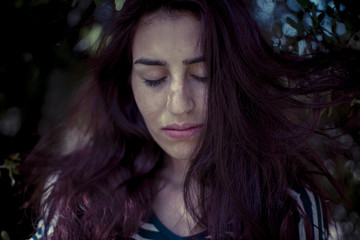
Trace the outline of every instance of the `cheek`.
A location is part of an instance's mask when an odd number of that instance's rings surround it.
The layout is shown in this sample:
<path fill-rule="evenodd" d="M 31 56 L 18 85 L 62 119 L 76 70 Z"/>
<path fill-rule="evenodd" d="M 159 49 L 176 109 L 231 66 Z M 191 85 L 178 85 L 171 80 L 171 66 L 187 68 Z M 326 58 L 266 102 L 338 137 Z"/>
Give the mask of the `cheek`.
<path fill-rule="evenodd" d="M 137 106 L 140 112 L 144 119 L 145 120 L 147 119 L 145 118 L 149 115 L 147 111 L 149 110 L 148 106 L 149 104 L 145 94 L 144 93 L 141 89 L 137 88 L 137 86 L 133 86 L 133 93 L 135 100 Z"/>
<path fill-rule="evenodd" d="M 198 90 L 196 94 L 196 101 L 200 111 L 203 119 L 205 119 L 207 115 L 208 103 L 208 87 L 206 86 L 201 86 Z"/>
<path fill-rule="evenodd" d="M 159 105 L 156 100 L 157 100 L 155 95 L 145 86 L 139 86 L 141 85 L 134 83 L 136 84 L 132 84 L 132 89 L 136 104 L 148 128 L 151 128 L 152 125 L 155 124 L 155 117 L 159 115 L 158 111 L 159 107 L 158 108 Z"/>

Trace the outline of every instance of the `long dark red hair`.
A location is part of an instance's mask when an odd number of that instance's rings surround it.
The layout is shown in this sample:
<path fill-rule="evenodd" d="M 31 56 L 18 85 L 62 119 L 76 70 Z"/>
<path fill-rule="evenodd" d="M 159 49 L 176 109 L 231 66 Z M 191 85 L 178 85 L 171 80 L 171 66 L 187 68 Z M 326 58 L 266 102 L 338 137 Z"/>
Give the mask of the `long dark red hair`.
<path fill-rule="evenodd" d="M 28 158 L 25 165 L 27 170 L 31 170 L 30 181 L 36 185 L 33 200 L 42 198 L 40 215 L 45 219 L 47 226 L 56 215 L 56 225 L 51 239 L 126 239 L 138 231 L 140 223 L 148 218 L 152 207 L 154 180 L 158 169 L 162 166 L 163 152 L 150 136 L 134 100 L 129 79 L 132 66 L 131 45 L 138 21 L 143 15 L 156 12 L 189 11 L 199 18 L 202 25 L 202 46 L 207 68 L 209 83 L 207 124 L 205 136 L 197 155 L 193 158 L 185 181 L 184 194 L 186 205 L 199 225 L 206 229 L 213 239 L 231 238 L 225 234 L 230 231 L 233 239 L 298 239 L 297 225 L 300 217 L 296 202 L 289 194 L 289 189 L 309 188 L 321 201 L 326 225 L 328 216 L 327 204 L 320 188 L 316 183 L 315 176 L 320 174 L 333 181 L 323 164 L 308 142 L 317 130 L 321 108 L 351 100 L 355 95 L 345 94 L 350 88 L 352 94 L 359 93 L 355 82 L 357 58 L 350 64 L 329 54 L 325 60 L 322 56 L 304 60 L 275 54 L 262 37 L 256 24 L 247 11 L 243 1 L 236 0 L 127 0 L 120 12 L 115 13 L 110 25 L 105 27 L 103 40 L 98 54 L 92 61 L 92 78 L 79 92 L 71 116 L 58 128 L 44 137 Z M 194 182 L 199 188 L 197 202 L 191 202 L 190 193 Z M 332 91 L 334 97 L 330 103 L 324 94 Z M 312 236 L 312 230 L 306 217 L 308 238 Z"/>

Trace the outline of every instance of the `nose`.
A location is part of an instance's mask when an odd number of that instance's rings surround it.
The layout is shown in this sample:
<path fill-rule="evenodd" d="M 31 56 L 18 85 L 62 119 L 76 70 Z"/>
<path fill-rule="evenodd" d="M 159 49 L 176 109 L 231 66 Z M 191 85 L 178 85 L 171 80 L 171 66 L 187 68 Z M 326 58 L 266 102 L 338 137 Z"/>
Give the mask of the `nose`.
<path fill-rule="evenodd" d="M 191 89 L 189 85 L 184 77 L 178 77 L 180 78 L 175 78 L 171 81 L 167 102 L 167 107 L 170 113 L 174 114 L 175 115 L 182 115 L 187 113 L 191 111 L 194 107 L 194 103 Z"/>

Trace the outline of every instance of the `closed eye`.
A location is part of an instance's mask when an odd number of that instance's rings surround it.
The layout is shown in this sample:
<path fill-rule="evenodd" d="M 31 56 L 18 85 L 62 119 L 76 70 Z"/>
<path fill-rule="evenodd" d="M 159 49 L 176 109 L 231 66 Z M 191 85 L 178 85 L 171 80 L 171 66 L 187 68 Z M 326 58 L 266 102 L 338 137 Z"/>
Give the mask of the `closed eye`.
<path fill-rule="evenodd" d="M 191 75 L 191 77 L 198 81 L 202 82 L 206 82 L 207 81 L 207 77 L 202 77 L 195 75 Z"/>
<path fill-rule="evenodd" d="M 153 88 L 159 86 L 165 79 L 165 77 L 163 77 L 163 78 L 151 80 L 149 79 L 144 79 L 144 81 L 146 85 L 147 86 L 151 88 Z"/>

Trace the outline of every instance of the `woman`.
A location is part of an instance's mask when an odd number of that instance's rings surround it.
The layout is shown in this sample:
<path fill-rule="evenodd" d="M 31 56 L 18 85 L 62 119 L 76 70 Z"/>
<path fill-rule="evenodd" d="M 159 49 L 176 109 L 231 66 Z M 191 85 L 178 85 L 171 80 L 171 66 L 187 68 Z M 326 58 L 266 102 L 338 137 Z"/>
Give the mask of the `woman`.
<path fill-rule="evenodd" d="M 93 62 L 93 78 L 80 92 L 72 115 L 56 134 L 50 134 L 41 141 L 28 159 L 26 165 L 32 172 L 32 179 L 37 185 L 33 200 L 41 200 L 40 221 L 38 231 L 34 238 L 67 239 L 304 239 L 324 239 L 327 235 L 329 210 L 325 198 L 314 176 L 320 174 L 332 179 L 318 157 L 309 146 L 308 141 L 316 131 L 321 108 L 351 99 L 347 97 L 331 102 L 324 102 L 321 92 L 336 87 L 341 90 L 350 87 L 347 73 L 344 68 L 335 64 L 332 70 L 325 63 L 309 69 L 317 60 L 299 63 L 277 56 L 265 42 L 242 2 L 238 0 L 128 0 L 105 33 L 99 53 Z M 307 110 L 307 117 L 298 117 Z"/>

